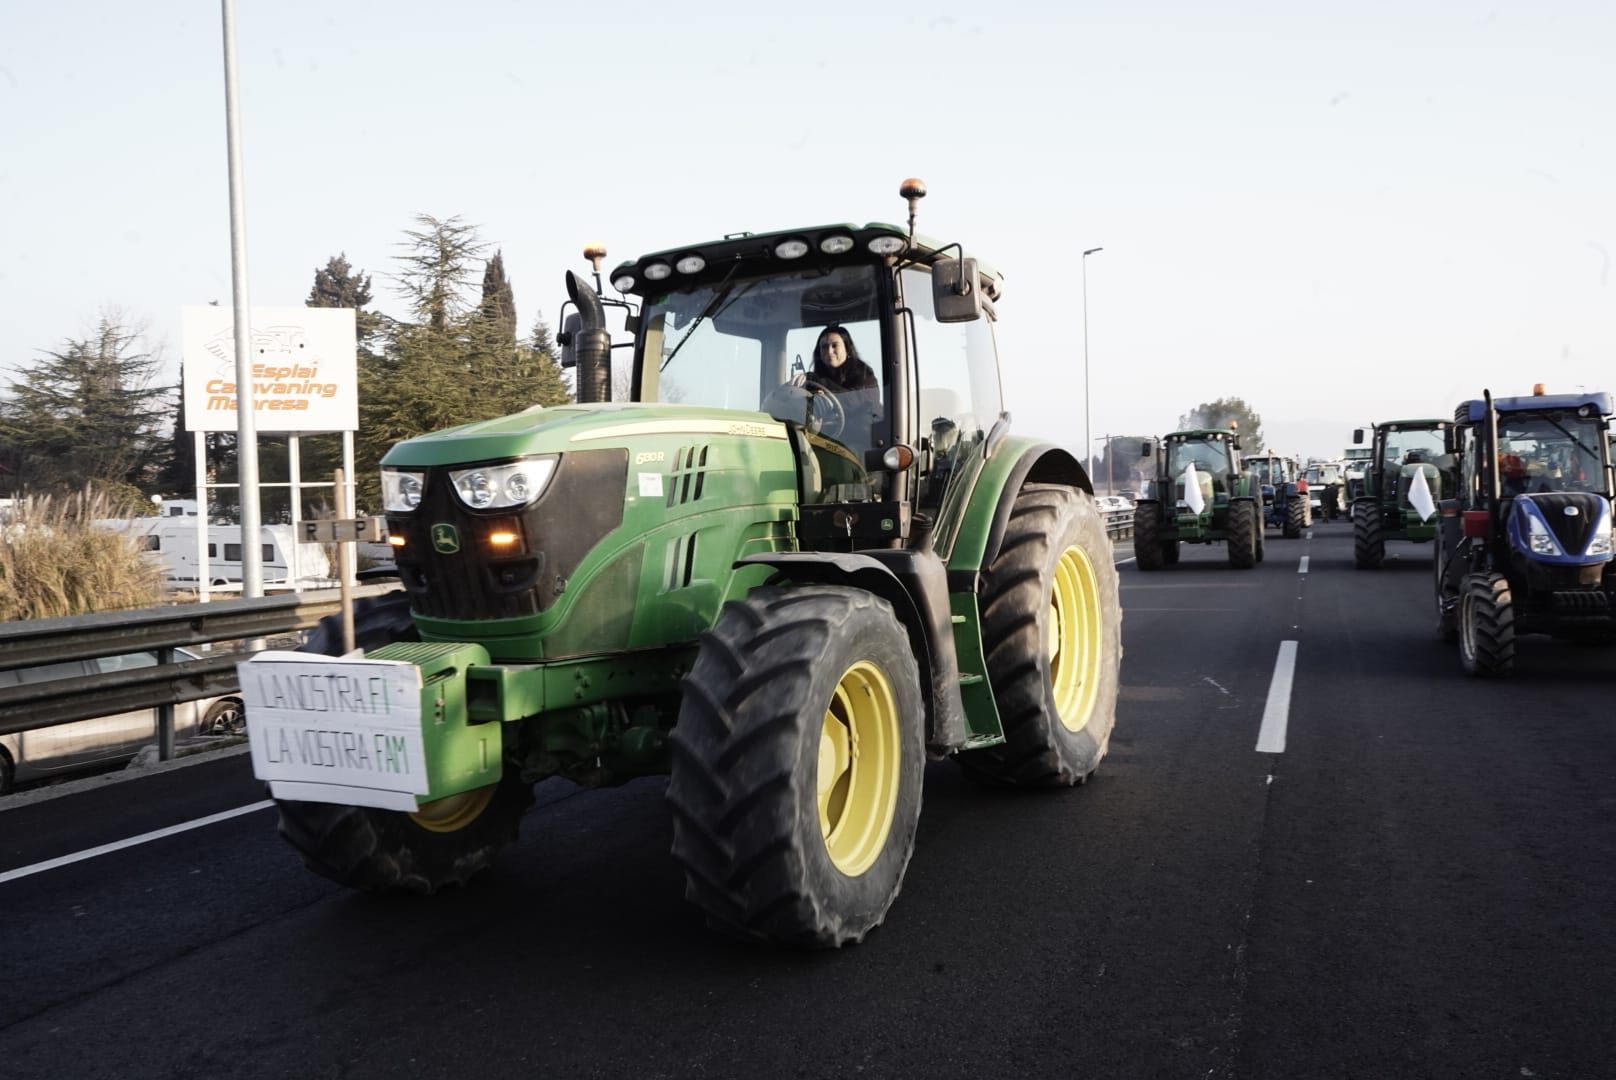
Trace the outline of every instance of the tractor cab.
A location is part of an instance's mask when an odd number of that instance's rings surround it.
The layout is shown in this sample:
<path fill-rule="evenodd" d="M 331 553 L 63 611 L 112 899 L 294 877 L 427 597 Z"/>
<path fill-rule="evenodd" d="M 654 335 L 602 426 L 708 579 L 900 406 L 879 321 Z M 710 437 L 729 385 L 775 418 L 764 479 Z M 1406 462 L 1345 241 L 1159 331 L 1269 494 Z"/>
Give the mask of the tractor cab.
<path fill-rule="evenodd" d="M 1355 567 L 1370 570 L 1383 565 L 1387 540 L 1404 540 L 1419 543 L 1433 541 L 1437 532 L 1435 510 L 1437 502 L 1452 492 L 1457 482 L 1457 459 L 1451 451 L 1452 424 L 1446 420 L 1432 418 L 1391 421 L 1373 425 L 1368 454 L 1364 459 L 1364 474 L 1352 502 Z M 1354 441 L 1361 446 L 1365 440 L 1363 428 L 1354 431 Z"/>
<path fill-rule="evenodd" d="M 1464 667 L 1476 675 L 1506 674 L 1513 665 L 1515 634 L 1547 633 L 1570 638 L 1616 636 L 1616 566 L 1612 563 L 1610 394 L 1546 395 L 1539 389 L 1532 396 L 1470 400 L 1457 407 L 1451 443 L 1463 458 L 1451 497 L 1443 502 L 1442 530 L 1436 577 L 1438 621 L 1446 633 L 1460 639 Z"/>
<path fill-rule="evenodd" d="M 612 285 L 641 304 L 633 353 L 633 401 L 724 410 L 739 424 L 784 424 L 797 451 L 801 500 L 800 538 L 810 547 L 835 551 L 948 541 L 931 533 L 952 490 L 964 489 L 982 465 L 990 436 L 1004 414 L 992 326 L 1002 278 L 947 245 L 908 235 L 896 225 L 823 225 L 760 235 L 740 234 L 703 244 L 645 255 L 612 271 Z"/>
<path fill-rule="evenodd" d="M 1173 505 L 1182 513 L 1191 509 L 1194 503 L 1185 488 L 1186 478 L 1192 468 L 1201 493 L 1202 510 L 1190 512 L 1195 517 L 1213 512 L 1216 507 L 1227 505 L 1234 481 L 1246 471 L 1240 453 L 1237 433 L 1220 429 L 1176 432 L 1168 435 L 1163 441 L 1164 476 L 1158 478 L 1158 485 L 1171 484 Z"/>

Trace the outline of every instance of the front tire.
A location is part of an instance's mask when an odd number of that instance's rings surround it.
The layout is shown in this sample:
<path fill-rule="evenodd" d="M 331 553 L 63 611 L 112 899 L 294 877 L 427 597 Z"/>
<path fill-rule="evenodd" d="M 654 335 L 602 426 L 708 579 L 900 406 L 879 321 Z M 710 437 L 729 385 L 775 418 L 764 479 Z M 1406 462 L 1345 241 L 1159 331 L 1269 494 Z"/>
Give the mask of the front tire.
<path fill-rule="evenodd" d="M 1156 571 L 1169 561 L 1161 538 L 1163 509 L 1161 503 L 1145 502 L 1136 504 L 1134 515 L 1134 529 L 1133 538 L 1137 569 L 1143 571 Z M 1174 557 L 1171 561 L 1176 562 L 1177 541 L 1173 541 Z"/>
<path fill-rule="evenodd" d="M 1298 539 L 1305 527 L 1308 507 L 1306 498 L 1302 496 L 1293 496 L 1287 501 L 1286 516 L 1282 530 L 1282 536 L 1286 539 Z"/>
<path fill-rule="evenodd" d="M 1515 626 L 1511 592 L 1507 580 L 1498 573 L 1473 573 L 1466 575 L 1461 589 L 1459 619 L 1461 660 L 1466 671 L 1479 677 L 1502 677 L 1512 673 L 1515 653 Z"/>
<path fill-rule="evenodd" d="M 496 851 L 517 839 L 518 822 L 533 801 L 532 785 L 522 782 L 516 771 L 508 769 L 499 783 L 423 805 L 414 813 L 293 800 L 278 800 L 280 835 L 300 853 L 307 868 L 348 887 L 374 892 L 403 891 L 429 894 L 448 884 L 462 884 L 492 864 Z M 371 651 L 394 641 L 419 640 L 410 615 L 408 594 L 396 593 L 360 600 L 355 607 L 355 646 Z M 339 655 L 343 647 L 340 615 L 322 619 L 299 651 Z"/>
<path fill-rule="evenodd" d="M 1355 569 L 1378 569 L 1384 561 L 1385 545 L 1382 523 L 1381 506 L 1370 500 L 1359 500 L 1352 505 L 1352 519 L 1354 539 L 1354 555 Z"/>
<path fill-rule="evenodd" d="M 239 699 L 227 698 L 215 702 L 210 706 L 200 723 L 199 734 L 240 735 L 246 733 L 246 719 L 244 705 Z"/>
<path fill-rule="evenodd" d="M 1263 537 L 1259 508 L 1251 499 L 1234 500 L 1228 507 L 1227 543 L 1228 559 L 1230 567 L 1240 569 L 1251 569 L 1256 564 Z"/>
<path fill-rule="evenodd" d="M 725 607 L 713 629 L 703 635 L 670 742 L 674 756 L 667 796 L 674 817 L 673 855 L 686 872 L 686 897 L 705 912 L 711 926 L 741 937 L 799 947 L 830 948 L 859 941 L 882 921 L 897 895 L 914 847 L 925 757 L 922 692 L 917 664 L 907 633 L 887 602 L 864 590 L 835 586 L 762 588 Z"/>
<path fill-rule="evenodd" d="M 1102 521 L 1091 496 L 1067 487 L 1029 484 L 1016 496 L 1000 551 L 984 574 L 981 591 L 982 637 L 989 681 L 1004 731 L 1004 744 L 955 755 L 961 767 L 981 778 L 1015 787 L 1058 787 L 1084 783 L 1105 755 L 1114 724 L 1121 655 L 1121 613 L 1117 579 Z"/>

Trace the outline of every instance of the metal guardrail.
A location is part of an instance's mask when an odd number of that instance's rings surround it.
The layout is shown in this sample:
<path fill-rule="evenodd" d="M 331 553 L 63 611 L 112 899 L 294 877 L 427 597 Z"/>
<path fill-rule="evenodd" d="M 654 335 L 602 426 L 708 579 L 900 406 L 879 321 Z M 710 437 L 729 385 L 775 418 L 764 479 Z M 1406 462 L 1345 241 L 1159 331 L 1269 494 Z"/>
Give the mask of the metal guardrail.
<path fill-rule="evenodd" d="M 240 650 L 175 662 L 173 650 L 181 646 L 264 638 L 304 631 L 340 610 L 340 593 L 335 590 L 48 619 L 0 623 L 0 671 L 53 663 L 97 659 L 144 651 L 158 652 L 159 662 L 154 666 L 0 687 L 0 734 L 9 734 L 144 708 L 171 709 L 174 704 L 237 691 L 236 664 L 252 653 Z M 356 598 L 394 591 L 397 584 L 361 586 L 351 591 Z"/>
<path fill-rule="evenodd" d="M 144 708 L 164 709 L 171 739 L 171 707 L 183 702 L 235 692 L 239 688 L 235 665 L 251 654 L 243 649 L 176 662 L 173 650 L 183 646 L 258 639 L 303 631 L 340 610 L 340 593 L 334 590 L 38 620 L 0 623 L 0 671 L 147 651 L 158 652 L 159 662 L 154 666 L 0 687 L 0 736 Z M 1105 512 L 1106 530 L 1112 540 L 1132 538 L 1134 513 L 1131 509 Z M 354 598 L 383 594 L 399 588 L 392 583 L 357 587 Z"/>

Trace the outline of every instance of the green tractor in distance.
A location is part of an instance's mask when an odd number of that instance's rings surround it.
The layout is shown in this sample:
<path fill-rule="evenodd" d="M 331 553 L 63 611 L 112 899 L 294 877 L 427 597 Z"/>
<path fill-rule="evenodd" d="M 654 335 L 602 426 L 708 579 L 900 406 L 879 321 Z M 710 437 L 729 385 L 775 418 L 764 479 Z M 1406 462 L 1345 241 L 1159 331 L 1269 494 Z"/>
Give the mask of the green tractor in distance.
<path fill-rule="evenodd" d="M 1229 566 L 1248 570 L 1264 558 L 1264 531 L 1259 487 L 1254 476 L 1243 466 L 1237 432 L 1223 428 L 1180 431 L 1165 436 L 1156 454 L 1157 474 L 1142 499 L 1135 504 L 1133 540 L 1137 567 L 1144 572 L 1179 562 L 1179 543 L 1227 543 Z M 1140 447 L 1142 456 L 1151 455 L 1149 442 Z M 1193 471 L 1194 489 L 1186 485 L 1186 477 Z"/>
<path fill-rule="evenodd" d="M 384 508 L 404 590 L 355 614 L 362 657 L 315 658 L 341 652 L 336 624 L 321 625 L 300 654 L 265 654 L 243 665 L 257 775 L 270 781 L 283 833 L 313 870 L 359 889 L 431 892 L 481 871 L 515 835 L 535 782 L 558 775 L 592 788 L 663 773 L 687 895 L 721 931 L 764 942 L 826 948 L 863 939 L 895 900 L 914 847 L 926 758 L 949 757 L 981 780 L 1031 789 L 1081 785 L 1105 756 L 1114 718 L 1121 647 L 1117 575 L 1089 476 L 1066 450 L 1009 433 L 992 330 L 1003 279 L 957 247 L 914 235 L 919 181 L 905 182 L 910 226 L 833 224 L 684 245 L 620 264 L 608 279 L 623 300 L 603 300 L 595 247 L 596 287 L 567 274 L 577 325 L 567 333 L 583 399 L 402 441 L 383 458 Z M 626 307 L 632 340 L 631 401 L 607 401 L 613 351 L 604 310 Z"/>
<path fill-rule="evenodd" d="M 1437 537 L 1436 503 L 1456 491 L 1458 464 L 1447 444 L 1452 424 L 1441 419 L 1414 419 L 1375 424 L 1361 488 L 1351 504 L 1355 568 L 1379 568 L 1385 559 L 1385 544 L 1389 539 L 1426 543 Z M 1360 445 L 1365 441 L 1363 428 L 1354 430 L 1354 443 Z"/>

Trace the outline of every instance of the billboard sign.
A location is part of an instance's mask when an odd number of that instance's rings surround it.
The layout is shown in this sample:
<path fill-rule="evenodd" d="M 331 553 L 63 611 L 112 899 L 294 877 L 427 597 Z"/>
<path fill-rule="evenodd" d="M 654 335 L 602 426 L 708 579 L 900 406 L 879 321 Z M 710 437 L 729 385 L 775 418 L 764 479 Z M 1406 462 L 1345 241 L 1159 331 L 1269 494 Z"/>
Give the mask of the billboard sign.
<path fill-rule="evenodd" d="M 299 432 L 352 431 L 357 429 L 356 315 L 352 308 L 253 307 L 251 319 L 251 395 L 257 432 Z M 237 395 L 233 313 L 229 307 L 187 306 L 182 309 L 183 396 L 186 431 L 237 431 Z"/>

